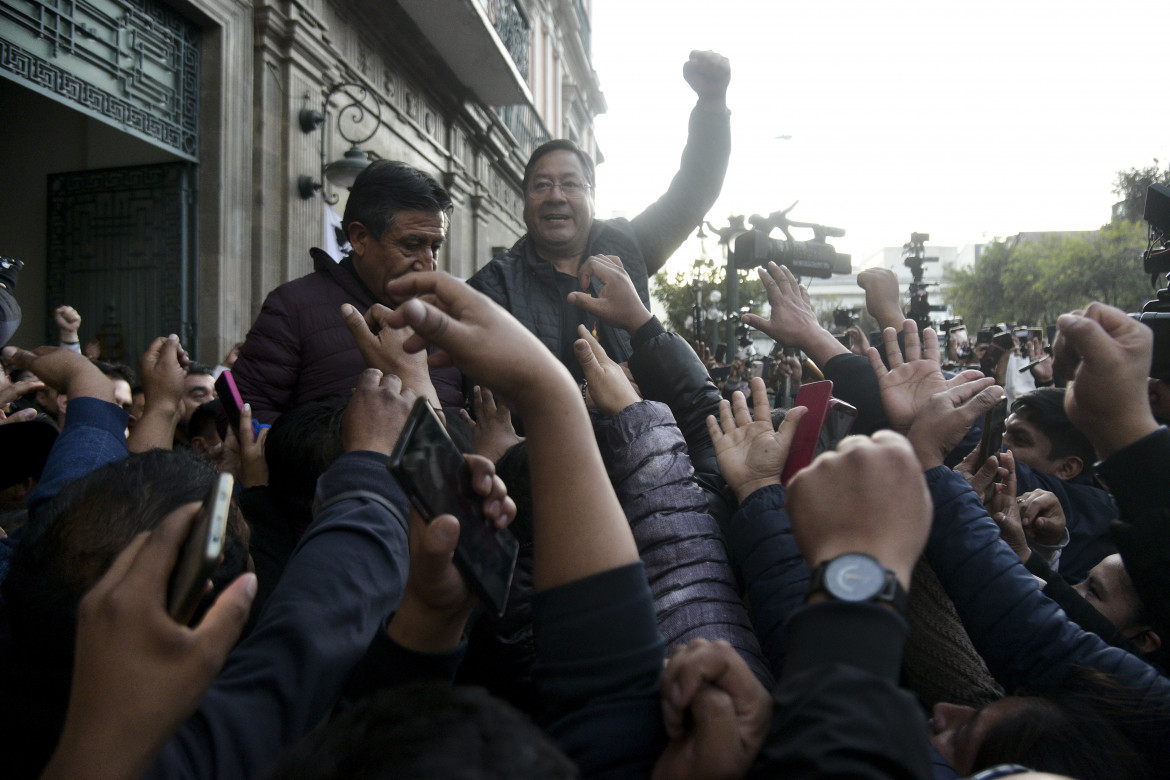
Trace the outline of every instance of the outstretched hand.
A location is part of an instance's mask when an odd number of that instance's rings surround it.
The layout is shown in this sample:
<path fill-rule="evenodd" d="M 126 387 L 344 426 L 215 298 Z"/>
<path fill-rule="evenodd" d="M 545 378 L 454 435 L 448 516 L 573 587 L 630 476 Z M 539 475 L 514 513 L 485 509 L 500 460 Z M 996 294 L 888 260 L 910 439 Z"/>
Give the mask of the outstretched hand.
<path fill-rule="evenodd" d="M 65 348 L 42 346 L 30 351 L 7 345 L 3 350 L 3 355 L 13 364 L 20 368 L 31 372 L 45 384 L 73 398 L 82 397 L 91 397 L 115 403 L 113 384 L 89 359 L 78 353 Z"/>
<path fill-rule="evenodd" d="M 983 463 L 978 462 L 980 448 L 976 447 L 953 469 L 965 478 L 978 495 L 983 496 L 987 494 L 990 487 L 998 479 L 1006 476 L 1006 469 L 1002 474 L 998 453 L 990 455 Z"/>
<path fill-rule="evenodd" d="M 751 382 L 753 409 L 749 412 L 745 398 L 739 390 L 733 393 L 731 404 L 724 400 L 720 402 L 718 423 L 713 415 L 707 417 L 707 427 L 714 446 L 718 465 L 725 480 L 736 494 L 738 500 L 741 504 L 754 492 L 764 486 L 781 483 L 781 477 L 799 421 L 807 411 L 805 407 L 796 407 L 788 411 L 778 431 L 773 428 L 766 390 L 762 378 L 753 378 Z"/>
<path fill-rule="evenodd" d="M 373 451 L 389 456 L 397 442 L 417 395 L 408 388 L 404 388 L 400 379 L 392 374 L 383 375 L 379 370 L 370 368 L 362 373 L 344 414 L 342 422 L 342 439 L 345 452 L 362 451 Z"/>
<path fill-rule="evenodd" d="M 1017 555 L 1023 563 L 1027 563 L 1032 553 L 1021 521 L 1020 507 L 1016 495 L 1017 487 L 1015 461 L 1010 451 L 1002 454 L 1001 462 L 1004 472 L 1001 482 L 997 483 L 994 495 L 986 507 L 1000 529 L 1001 537 Z"/>
<path fill-rule="evenodd" d="M 880 328 L 892 327 L 896 329 L 904 318 L 899 298 L 899 282 L 893 271 L 883 267 L 873 267 L 861 271 L 857 277 L 857 285 L 866 291 L 866 309 L 877 321 Z"/>
<path fill-rule="evenodd" d="M 579 338 L 574 344 L 574 354 L 581 366 L 587 383 L 586 400 L 591 400 L 602 413 L 609 417 L 613 417 L 629 406 L 642 400 L 634 388 L 622 367 L 609 358 L 604 349 L 583 325 L 578 325 Z"/>
<path fill-rule="evenodd" d="M 726 109 L 726 94 L 730 79 L 730 65 L 728 59 L 713 51 L 705 51 L 693 50 L 683 68 L 684 78 L 696 93 L 700 104 L 714 109 L 718 108 Z"/>
<path fill-rule="evenodd" d="M 663 673 L 661 699 L 665 726 L 671 741 L 658 760 L 652 776 L 655 780 L 742 778 L 761 748 L 772 721 L 772 698 L 731 645 L 722 640 L 712 642 L 696 639 L 676 649 Z"/>
<path fill-rule="evenodd" d="M 1120 310 L 1100 303 L 1092 303 L 1085 311 L 1062 315 L 1058 320 L 1058 333 L 1053 346 L 1055 374 L 1071 381 L 1065 396 L 1065 409 L 1070 421 L 1090 439 L 1101 458 L 1106 458 L 1121 448 L 1153 432 L 1158 427 L 1149 405 L 1147 377 L 1150 369 L 1153 346 L 1153 332 L 1149 327 L 1132 319 Z"/>
<path fill-rule="evenodd" d="M 154 339 L 142 356 L 140 362 L 140 376 L 147 407 L 163 408 L 178 416 L 182 415 L 186 373 L 182 360 L 184 351 L 177 335 L 173 334 L 165 338 L 161 337 Z"/>
<path fill-rule="evenodd" d="M 850 338 L 850 351 L 855 354 L 865 356 L 870 346 L 868 338 L 858 325 L 850 326 L 846 331 L 846 335 Z"/>
<path fill-rule="evenodd" d="M 184 406 L 186 368 L 189 364 L 189 357 L 182 346 L 177 335 L 172 334 L 167 337 L 156 337 L 142 355 L 140 362 L 140 378 L 145 398 L 142 415 L 133 424 L 127 443 L 130 452 L 144 452 L 154 449 L 168 449 L 172 447 L 177 427 L 182 417 Z"/>
<path fill-rule="evenodd" d="M 472 399 L 475 419 L 464 409 L 459 409 L 459 415 L 471 430 L 477 454 L 483 456 L 496 463 L 510 448 L 524 440 L 517 434 L 512 422 L 510 410 L 502 401 L 497 401 L 490 389 L 474 385 Z"/>
<path fill-rule="evenodd" d="M 708 371 L 718 363 L 713 356 L 709 347 L 701 340 L 693 341 L 691 345 L 700 360 Z"/>
<path fill-rule="evenodd" d="M 0 388 L 0 424 L 30 421 L 36 417 L 37 413 L 36 408 L 27 408 L 16 411 L 11 414 L 6 414 L 4 410 L 13 402 L 44 387 L 44 383 L 35 377 L 28 377 Z"/>
<path fill-rule="evenodd" d="M 1021 521 L 1028 539 L 1040 545 L 1054 548 L 1066 540 L 1067 522 L 1063 509 L 1056 495 L 1050 491 L 1039 489 L 1021 494 L 1018 498 L 1018 503 Z"/>
<path fill-rule="evenodd" d="M 239 479 L 242 487 L 247 488 L 268 485 L 269 475 L 265 451 L 266 440 L 270 427 L 263 427 L 257 435 L 253 429 L 253 419 L 250 404 L 245 403 L 240 412 L 239 431 L 229 430 L 236 438 L 236 445 L 239 449 Z"/>
<path fill-rule="evenodd" d="M 559 392 L 576 393 L 575 384 L 567 370 L 537 338 L 507 312 L 488 298 L 450 275 L 440 272 L 421 272 L 409 274 L 387 283 L 388 295 L 405 302 L 386 316 L 386 324 L 394 328 L 411 327 L 414 332 L 403 341 L 403 350 L 417 353 L 431 343 L 441 347 L 463 371 L 490 387 L 523 417 L 529 406 L 557 405 L 561 399 L 551 392 L 550 383 L 555 382 Z"/>
<path fill-rule="evenodd" d="M 78 777 L 101 765 L 103 774 L 112 777 L 138 777 L 178 726 L 193 713 L 222 666 L 244 627 L 256 590 L 256 576 L 244 573 L 223 591 L 195 629 L 176 623 L 166 611 L 167 583 L 182 544 L 201 506 L 192 502 L 170 513 L 153 531 L 137 535 L 82 600 L 79 609 L 74 671 L 67 716 L 61 740 L 42 778 Z"/>
<path fill-rule="evenodd" d="M 742 315 L 742 322 L 765 333 L 775 340 L 787 346 L 803 348 L 811 335 L 822 328 L 813 310 L 807 289 L 799 283 L 788 268 L 769 262 L 767 267 L 758 268 L 757 272 L 764 286 L 770 306 L 770 314 L 768 320 L 753 314 Z"/>
<path fill-rule="evenodd" d="M 425 352 L 407 352 L 402 345 L 413 334 L 409 328 L 396 328 L 387 325 L 391 311 L 388 307 L 377 303 L 370 307 L 364 316 L 351 304 L 346 303 L 341 306 L 341 312 L 345 323 L 353 336 L 367 367 L 377 369 L 384 374 L 393 374 L 401 379 L 403 387 L 408 388 L 418 395 L 427 397 L 437 410 L 441 406 L 437 393 L 431 381 Z"/>
<path fill-rule="evenodd" d="M 897 341 L 897 333 L 892 327 L 883 330 L 883 340 L 889 366 L 887 371 L 876 348 L 871 347 L 866 351 L 869 361 L 877 377 L 883 406 L 892 429 L 903 434 L 908 431 L 921 407 L 933 396 L 952 387 L 981 378 L 983 374 L 976 370 L 965 371 L 947 381 L 941 371 L 939 346 L 936 333 L 932 328 L 927 328 L 920 343 L 916 322 L 908 319 L 903 322 L 905 349 L 905 361 Z"/>
<path fill-rule="evenodd" d="M 996 385 L 990 376 L 953 384 L 925 400 L 916 411 L 907 436 L 924 471 L 943 464 L 946 457 L 959 443 L 975 421 L 993 407 L 1003 396 L 1003 388 Z"/>
<path fill-rule="evenodd" d="M 410 519 L 410 565 L 401 603 L 387 629 L 389 636 L 402 646 L 420 653 L 441 653 L 454 649 L 461 641 L 466 624 L 478 600 L 453 562 L 461 530 L 459 520 L 450 514 L 436 516 L 428 524 L 412 508 Z M 490 460 L 478 455 L 466 455 L 473 491 L 481 497 L 484 514 L 496 528 L 505 528 L 515 517 L 516 507 Z"/>
<path fill-rule="evenodd" d="M 594 298 L 587 292 L 571 292 L 567 299 L 570 304 L 595 316 L 608 325 L 625 330 L 632 335 L 653 316 L 640 299 L 632 280 L 618 257 L 611 255 L 594 255 L 582 263 L 578 271 L 578 278 L 582 290 L 588 290 L 594 278 L 602 284 L 598 297 Z"/>
<path fill-rule="evenodd" d="M 1039 338 L 1033 337 L 1024 345 L 1029 363 L 1031 364 L 1029 369 L 1033 378 L 1038 385 L 1051 383 L 1053 379 L 1052 361 L 1048 356 L 1043 344 Z"/>
<path fill-rule="evenodd" d="M 788 486 L 787 508 L 791 518 L 794 537 L 810 569 L 843 553 L 856 552 L 869 554 L 895 573 L 903 587 L 908 589 L 912 571 L 925 546 L 933 512 L 931 497 L 910 445 L 904 437 L 889 431 L 879 431 L 871 437 L 851 436 L 844 439 L 834 451 L 824 453 L 793 477 Z"/>
<path fill-rule="evenodd" d="M 77 342 L 77 336 L 81 321 L 81 317 L 74 307 L 67 305 L 60 305 L 54 311 L 54 319 L 59 331 L 61 343 Z"/>

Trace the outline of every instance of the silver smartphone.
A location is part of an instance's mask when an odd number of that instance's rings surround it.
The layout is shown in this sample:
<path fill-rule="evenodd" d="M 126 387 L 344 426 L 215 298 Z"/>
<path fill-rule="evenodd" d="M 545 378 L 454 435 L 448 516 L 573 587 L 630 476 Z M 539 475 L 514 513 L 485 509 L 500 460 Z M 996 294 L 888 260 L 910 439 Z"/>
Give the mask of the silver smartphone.
<path fill-rule="evenodd" d="M 221 473 L 214 481 L 206 499 L 181 549 L 168 585 L 168 613 L 178 622 L 186 624 L 193 614 L 204 592 L 208 579 L 218 563 L 223 550 L 235 478 L 229 473 Z"/>

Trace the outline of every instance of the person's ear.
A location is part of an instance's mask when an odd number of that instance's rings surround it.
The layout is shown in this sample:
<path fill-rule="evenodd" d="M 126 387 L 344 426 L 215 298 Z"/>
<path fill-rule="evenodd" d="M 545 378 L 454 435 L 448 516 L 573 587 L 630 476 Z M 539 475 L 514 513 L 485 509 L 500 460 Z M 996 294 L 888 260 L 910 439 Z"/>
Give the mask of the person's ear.
<path fill-rule="evenodd" d="M 364 255 L 369 245 L 373 238 L 370 232 L 363 223 L 355 221 L 350 223 L 348 230 L 348 235 L 350 244 L 353 249 L 355 254 L 360 257 Z"/>
<path fill-rule="evenodd" d="M 191 449 L 196 453 L 202 455 L 208 455 L 211 447 L 210 443 L 202 436 L 193 436 L 190 440 Z"/>
<path fill-rule="evenodd" d="M 1151 628 L 1147 628 L 1129 638 L 1143 655 L 1148 655 L 1157 651 L 1161 646 L 1160 636 Z"/>
<path fill-rule="evenodd" d="M 1082 473 L 1084 466 L 1084 462 L 1080 457 L 1070 455 L 1057 460 L 1054 470 L 1054 475 L 1065 481 L 1073 479 Z"/>

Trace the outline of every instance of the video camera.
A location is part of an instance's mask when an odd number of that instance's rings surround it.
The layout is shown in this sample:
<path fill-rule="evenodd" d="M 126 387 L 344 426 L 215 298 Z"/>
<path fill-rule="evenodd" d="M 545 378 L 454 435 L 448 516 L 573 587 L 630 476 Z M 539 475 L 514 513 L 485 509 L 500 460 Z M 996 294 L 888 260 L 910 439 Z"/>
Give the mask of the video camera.
<path fill-rule="evenodd" d="M 859 324 L 860 308 L 858 307 L 846 308 L 842 307 L 836 307 L 833 312 L 833 316 L 834 326 L 844 330 Z"/>
<path fill-rule="evenodd" d="M 916 322 L 920 332 L 931 325 L 931 312 L 947 310 L 945 305 L 930 305 L 927 288 L 932 284 L 923 282 L 923 265 L 927 262 L 938 262 L 939 257 L 929 257 L 925 255 L 925 242 L 931 239 L 928 233 L 912 232 L 910 241 L 905 244 L 903 248 L 905 266 L 911 269 L 912 279 L 909 289 L 908 317 Z"/>
<path fill-rule="evenodd" d="M 786 266 L 798 277 L 830 278 L 834 274 L 849 274 L 852 270 L 850 255 L 838 253 L 835 248 L 826 242 L 826 237 L 843 237 L 846 230 L 812 223 L 791 221 L 786 216 L 799 202 L 795 202 L 788 209 L 771 213 L 766 217 L 756 214 L 749 218 L 752 229 L 735 238 L 734 261 L 737 268 L 748 269 L 772 262 Z M 788 230 L 793 227 L 813 229 L 814 238 L 806 241 L 796 241 Z M 777 227 L 782 231 L 786 239 L 774 239 L 769 237 L 770 232 Z"/>
<path fill-rule="evenodd" d="M 1148 188 L 1143 218 L 1149 229 L 1149 240 L 1147 249 L 1143 256 L 1143 268 L 1155 283 L 1158 276 L 1165 276 L 1170 282 L 1170 186 L 1154 183 Z M 1129 316 L 1148 325 L 1154 332 L 1154 346 L 1150 376 L 1170 380 L 1170 285 L 1158 291 L 1156 299 L 1147 302 L 1141 313 L 1134 313 Z"/>

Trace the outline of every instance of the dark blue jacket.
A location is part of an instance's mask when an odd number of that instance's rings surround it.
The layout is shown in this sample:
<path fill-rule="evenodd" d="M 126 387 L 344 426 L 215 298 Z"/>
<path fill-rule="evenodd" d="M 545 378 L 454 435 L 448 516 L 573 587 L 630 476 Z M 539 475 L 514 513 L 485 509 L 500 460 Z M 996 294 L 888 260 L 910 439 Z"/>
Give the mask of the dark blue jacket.
<path fill-rule="evenodd" d="M 407 535 L 408 502 L 397 483 L 387 477 L 384 455 L 372 452 L 354 452 L 341 455 L 317 482 L 317 516 L 300 541 L 252 633 L 235 648 L 196 711 L 162 749 L 145 778 L 261 778 L 271 769 L 279 755 L 325 718 L 338 699 L 347 678 L 401 599 L 409 558 Z"/>
<path fill-rule="evenodd" d="M 1117 506 L 1108 492 L 1094 484 L 1091 478 L 1084 474 L 1067 481 L 1039 471 L 1017 461 L 1017 495 L 1040 488 L 1056 494 L 1064 512 L 1070 537 L 1069 544 L 1060 552 L 1059 573 L 1067 582 L 1078 583 L 1086 577 L 1089 570 L 1107 556 L 1118 551 L 1109 534 L 1110 523 L 1119 516 Z"/>
<path fill-rule="evenodd" d="M 784 507 L 786 496 L 785 489 L 778 484 L 757 489 L 744 501 L 726 528 L 728 546 L 731 557 L 742 572 L 752 620 L 765 655 L 776 678 L 780 677 L 783 670 L 786 652 L 785 634 L 787 618 L 803 605 L 810 575 L 808 567 L 792 535 L 791 521 Z"/>
<path fill-rule="evenodd" d="M 1170 682 L 1142 660 L 1110 645 L 1073 623 L 1055 603 L 1041 592 L 1037 582 L 1006 543 L 1001 540 L 998 527 L 986 512 L 980 500 L 961 475 L 941 466 L 925 472 L 934 506 L 934 521 L 925 554 L 949 595 L 973 643 L 994 676 L 1009 691 L 1023 686 L 1040 693 L 1058 687 L 1073 666 L 1087 667 L 1115 675 L 1121 685 L 1143 691 L 1150 710 L 1170 715 Z"/>

